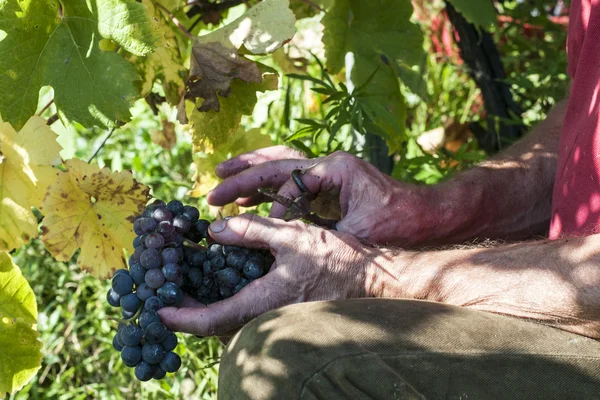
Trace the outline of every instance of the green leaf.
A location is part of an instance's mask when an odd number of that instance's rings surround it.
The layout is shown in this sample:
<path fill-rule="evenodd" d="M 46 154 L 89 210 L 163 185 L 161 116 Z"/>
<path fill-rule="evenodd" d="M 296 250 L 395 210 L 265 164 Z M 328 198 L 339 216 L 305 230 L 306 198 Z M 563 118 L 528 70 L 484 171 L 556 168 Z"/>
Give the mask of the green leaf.
<path fill-rule="evenodd" d="M 497 14 L 493 4 L 492 0 L 450 0 L 449 2 L 464 16 L 466 20 L 476 25 L 487 26 L 494 24 L 497 19 Z"/>
<path fill-rule="evenodd" d="M 52 86 L 55 94 L 55 103 L 61 117 L 66 120 L 75 120 L 86 126 L 96 125 L 113 126 L 119 121 L 127 121 L 130 117 L 129 108 L 137 95 L 133 82 L 137 77 L 134 68 L 118 54 L 100 50 L 101 39 L 110 39 L 130 53 L 142 56 L 153 52 L 154 40 L 151 24 L 144 6 L 134 0 L 63 0 L 6 0 L 0 3 L 0 19 L 6 36 L 0 43 L 0 91 L 4 94 L 0 98 L 0 112 L 4 120 L 11 122 L 16 129 L 20 129 L 37 108 L 40 87 L 47 85 Z"/>
<path fill-rule="evenodd" d="M 211 110 L 207 112 L 202 112 L 197 110 L 202 106 L 202 100 L 197 100 L 194 109 L 189 117 L 193 132 L 193 140 L 194 152 L 205 151 L 209 151 L 227 142 L 238 130 L 243 115 L 251 115 L 257 100 L 257 91 L 263 92 L 267 90 L 273 90 L 277 89 L 278 79 L 277 75 L 268 74 L 263 76 L 263 83 L 246 83 L 238 79 L 233 80 L 231 87 L 231 94 L 227 97 L 220 97 L 220 111 Z"/>
<path fill-rule="evenodd" d="M 39 334 L 34 328 L 37 323 L 37 307 L 34 294 L 26 279 L 22 275 L 20 269 L 13 263 L 9 253 L 0 252 L 0 310 L 0 395 L 7 392 L 12 394 L 19 390 L 34 376 L 41 365 L 41 351 L 42 343 L 38 340 Z"/>

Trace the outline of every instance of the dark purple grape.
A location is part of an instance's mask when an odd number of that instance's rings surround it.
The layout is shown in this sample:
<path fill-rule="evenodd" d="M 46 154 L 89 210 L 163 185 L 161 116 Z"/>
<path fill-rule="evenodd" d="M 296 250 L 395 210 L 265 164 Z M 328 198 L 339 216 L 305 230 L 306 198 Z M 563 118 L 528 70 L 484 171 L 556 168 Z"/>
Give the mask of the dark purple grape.
<path fill-rule="evenodd" d="M 136 231 L 136 234 L 140 235 L 150 233 L 154 231 L 154 230 L 157 226 L 157 221 L 156 221 L 152 218 L 141 218 L 137 221 L 139 221 L 141 230 L 143 232 L 138 234 Z"/>
<path fill-rule="evenodd" d="M 177 337 L 174 332 L 168 332 L 165 338 L 161 343 L 166 352 L 174 350 L 176 347 L 178 342 Z"/>
<path fill-rule="evenodd" d="M 206 260 L 206 256 L 205 252 L 201 251 L 194 251 L 189 254 L 188 259 L 189 262 L 192 266 L 200 268 Z"/>
<path fill-rule="evenodd" d="M 158 268 L 160 267 L 162 260 L 159 251 L 153 248 L 144 250 L 140 257 L 140 263 L 144 268 L 148 270 Z"/>
<path fill-rule="evenodd" d="M 128 320 L 134 317 L 134 316 L 136 312 L 126 311 L 128 310 L 121 309 L 121 314 L 124 319 Z"/>
<path fill-rule="evenodd" d="M 164 284 L 165 280 L 165 276 L 163 274 L 161 269 L 159 268 L 155 268 L 157 269 L 152 269 L 147 271 L 145 277 L 145 283 L 151 288 L 156 289 L 160 287 Z"/>
<path fill-rule="evenodd" d="M 145 330 L 149 325 L 156 322 L 156 323 L 160 323 L 160 318 L 158 314 L 155 310 L 146 310 L 140 314 L 139 321 L 140 327 Z"/>
<path fill-rule="evenodd" d="M 162 299 L 165 304 L 170 305 L 174 305 L 177 300 L 180 296 L 178 294 L 181 290 L 175 283 L 171 282 L 165 282 L 161 287 L 157 289 L 157 295 Z"/>
<path fill-rule="evenodd" d="M 122 308 L 122 309 L 130 312 L 134 312 L 134 313 L 139 309 L 141 305 L 141 301 L 136 294 L 137 293 L 130 293 L 126 295 L 120 298 L 120 304 Z"/>
<path fill-rule="evenodd" d="M 121 342 L 119 333 L 117 332 L 113 338 L 113 346 L 117 351 L 121 351 L 125 345 Z"/>
<path fill-rule="evenodd" d="M 196 292 L 197 297 L 201 298 L 202 297 L 206 297 L 210 295 L 211 291 L 211 289 L 203 285 L 198 288 Z"/>
<path fill-rule="evenodd" d="M 160 363 L 160 368 L 167 372 L 175 372 L 180 369 L 181 363 L 181 358 L 175 352 L 169 352 L 164 355 L 162 360 Z"/>
<path fill-rule="evenodd" d="M 128 265 L 131 265 L 137 262 L 138 260 L 135 255 L 135 253 L 133 254 L 131 254 L 128 260 Z"/>
<path fill-rule="evenodd" d="M 263 272 L 263 267 L 261 264 L 254 260 L 250 260 L 245 263 L 243 270 L 244 275 L 249 279 L 251 280 L 256 279 L 262 276 Z"/>
<path fill-rule="evenodd" d="M 134 324 L 130 324 L 125 326 L 122 330 L 121 335 L 120 333 L 120 338 L 124 345 L 131 347 L 137 346 L 141 343 L 144 332 L 140 326 Z"/>
<path fill-rule="evenodd" d="M 133 242 L 133 247 L 136 248 L 142 245 L 142 237 L 141 235 L 137 235 Z"/>
<path fill-rule="evenodd" d="M 134 373 L 137 379 L 141 381 L 148 381 L 152 379 L 158 369 L 161 369 L 156 365 L 152 365 L 144 361 L 141 361 L 135 366 Z"/>
<path fill-rule="evenodd" d="M 161 255 L 162 263 L 163 265 L 172 264 L 176 264 L 179 262 L 180 258 L 179 252 L 176 249 L 172 248 L 166 248 L 161 251 Z"/>
<path fill-rule="evenodd" d="M 192 226 L 192 224 L 189 218 L 184 215 L 177 215 L 173 220 L 173 225 L 178 233 L 188 233 Z"/>
<path fill-rule="evenodd" d="M 147 249 L 142 245 L 137 247 L 134 250 L 133 257 L 135 261 L 135 262 L 139 262 L 141 257 L 141 254 Z M 130 264 L 131 266 L 131 263 Z"/>
<path fill-rule="evenodd" d="M 243 269 L 244 265 L 248 259 L 246 255 L 241 251 L 233 251 L 227 255 L 226 262 L 228 266 L 235 268 L 241 271 Z"/>
<path fill-rule="evenodd" d="M 199 212 L 197 208 L 192 206 L 184 206 L 183 215 L 187 217 L 191 222 L 194 222 L 198 220 L 199 216 Z"/>
<path fill-rule="evenodd" d="M 188 278 L 186 284 L 194 288 L 199 288 L 202 283 L 204 277 L 201 270 L 196 268 L 192 268 L 188 271 L 187 278 Z"/>
<path fill-rule="evenodd" d="M 167 208 L 175 215 L 177 215 L 181 214 L 184 210 L 184 205 L 178 200 L 172 200 L 167 204 Z"/>
<path fill-rule="evenodd" d="M 159 366 L 155 366 L 155 371 L 152 377 L 153 379 L 158 380 L 163 379 L 166 375 L 166 371 L 165 371 L 161 368 Z"/>
<path fill-rule="evenodd" d="M 135 263 L 130 266 L 130 268 L 129 273 L 131 277 L 136 285 L 140 285 L 144 282 L 144 278 L 146 271 L 144 267 L 140 264 L 139 263 Z"/>
<path fill-rule="evenodd" d="M 199 235 L 200 235 L 204 238 L 208 238 L 208 229 L 210 225 L 210 222 L 206 220 L 202 219 L 198 220 L 195 224 L 195 228 Z"/>
<path fill-rule="evenodd" d="M 225 259 L 223 255 L 217 255 L 210 260 L 211 264 L 211 268 L 213 272 L 220 270 L 224 268 L 226 263 Z"/>
<path fill-rule="evenodd" d="M 160 207 L 156 209 L 155 209 L 152 214 L 152 218 L 157 222 L 168 221 L 172 221 L 173 219 L 173 214 L 168 208 L 164 207 Z"/>
<path fill-rule="evenodd" d="M 152 296 L 145 301 L 144 305 L 144 309 L 147 310 L 152 310 L 157 311 L 165 306 L 163 302 L 160 298 L 156 296 Z"/>
<path fill-rule="evenodd" d="M 208 288 L 211 289 L 213 288 L 214 284 L 214 279 L 211 278 L 213 277 L 207 277 L 205 276 L 202 283 L 203 286 Z"/>
<path fill-rule="evenodd" d="M 149 364 L 159 364 L 165 356 L 165 351 L 161 344 L 157 343 L 146 343 L 142 348 L 142 359 Z"/>
<path fill-rule="evenodd" d="M 218 256 L 223 256 L 222 247 L 222 245 L 216 243 L 212 243 L 209 247 L 206 253 L 208 259 L 211 260 L 215 257 Z"/>
<path fill-rule="evenodd" d="M 237 285 L 234 287 L 233 292 L 235 294 L 236 294 L 244 288 L 250 281 L 247 279 L 243 277 L 242 277 Z"/>
<path fill-rule="evenodd" d="M 131 347 L 125 345 L 121 351 L 121 358 L 126 366 L 130 367 L 134 367 L 141 361 L 142 357 L 142 350 L 141 346 L 135 346 Z"/>
<path fill-rule="evenodd" d="M 167 281 L 174 282 L 180 280 L 181 280 L 182 276 L 180 265 L 172 263 L 170 263 L 163 266 L 162 271 L 164 276 Z"/>
<path fill-rule="evenodd" d="M 144 331 L 144 338 L 147 343 L 159 343 L 163 341 L 166 337 L 168 332 L 167 328 L 161 323 L 155 323 L 157 322 L 149 324 Z"/>
<path fill-rule="evenodd" d="M 138 298 L 142 301 L 146 301 L 149 298 L 156 295 L 155 291 L 154 289 L 150 287 L 144 282 L 136 289 L 136 294 Z"/>
<path fill-rule="evenodd" d="M 212 274 L 212 266 L 210 261 L 208 260 L 203 263 L 203 272 L 205 276 L 208 276 Z"/>
<path fill-rule="evenodd" d="M 166 239 L 168 239 L 172 237 L 176 232 L 175 228 L 172 223 L 171 221 L 164 221 L 160 222 L 157 229 L 157 233 L 159 233 Z"/>
<path fill-rule="evenodd" d="M 152 249 L 160 249 L 164 246 L 165 242 L 163 236 L 157 233 L 150 233 L 146 238 L 144 244 L 147 248 Z"/>
<path fill-rule="evenodd" d="M 237 246 L 228 245 L 224 245 L 222 249 L 224 255 L 228 256 L 231 253 L 235 251 L 241 251 L 241 248 Z"/>
<path fill-rule="evenodd" d="M 121 296 L 111 288 L 107 293 L 107 301 L 110 306 L 115 307 L 120 307 L 120 300 Z"/>
<path fill-rule="evenodd" d="M 222 287 L 233 288 L 240 282 L 241 276 L 238 270 L 232 267 L 229 267 L 222 270 L 215 272 L 214 276 L 217 281 Z"/>
<path fill-rule="evenodd" d="M 115 292 L 121 296 L 131 293 L 133 290 L 133 286 L 134 282 L 128 273 L 120 273 L 113 276 L 112 281 L 112 288 Z"/>
<path fill-rule="evenodd" d="M 113 278 L 118 275 L 121 274 L 127 274 L 129 273 L 127 269 L 121 268 L 122 269 L 118 269 L 113 275 Z"/>

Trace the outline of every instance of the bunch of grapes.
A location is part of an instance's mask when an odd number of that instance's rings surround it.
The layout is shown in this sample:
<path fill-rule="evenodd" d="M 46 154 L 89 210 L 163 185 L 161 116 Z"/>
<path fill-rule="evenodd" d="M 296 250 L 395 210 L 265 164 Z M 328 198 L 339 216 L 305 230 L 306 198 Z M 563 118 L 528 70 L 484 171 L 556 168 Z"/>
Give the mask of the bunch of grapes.
<path fill-rule="evenodd" d="M 126 365 L 135 368 L 135 376 L 140 380 L 161 379 L 169 372 L 176 372 L 181 367 L 181 358 L 173 351 L 177 345 L 177 337 L 162 324 L 157 311 L 166 306 L 180 307 L 185 294 L 205 304 L 209 304 L 233 296 L 251 281 L 267 273 L 274 260 L 269 251 L 248 249 L 214 243 L 208 234 L 209 220 L 199 219 L 199 211 L 195 207 L 185 206 L 176 199 L 166 204 L 159 199 L 148 206 L 134 222 L 133 229 L 137 236 L 133 243 L 135 250 L 129 260 L 129 270 L 120 269 L 112 276 L 112 285 L 107 295 L 107 302 L 114 307 L 120 307 L 122 318 L 113 341 L 114 348 L 121 352 L 121 358 Z"/>

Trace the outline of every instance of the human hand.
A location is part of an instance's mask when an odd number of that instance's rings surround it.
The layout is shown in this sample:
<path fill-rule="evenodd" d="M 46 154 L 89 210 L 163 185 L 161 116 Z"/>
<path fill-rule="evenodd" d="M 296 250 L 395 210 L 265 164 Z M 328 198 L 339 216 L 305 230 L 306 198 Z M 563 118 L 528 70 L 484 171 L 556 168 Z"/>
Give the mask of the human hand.
<path fill-rule="evenodd" d="M 433 242 L 439 233 L 438 226 L 440 219 L 434 212 L 440 207 L 433 203 L 437 198 L 432 187 L 422 187 L 401 183 L 382 173 L 369 163 L 345 152 L 337 152 L 331 155 L 314 159 L 307 159 L 296 151 L 280 145 L 243 154 L 222 163 L 216 169 L 217 176 L 226 179 L 207 195 L 209 204 L 220 206 L 233 202 L 243 206 L 252 206 L 268 200 L 257 192 L 259 188 L 272 188 L 278 190 L 278 195 L 292 200 L 303 194 L 290 176 L 293 170 L 302 169 L 302 181 L 315 198 L 310 204 L 310 209 L 321 217 L 337 221 L 336 229 L 372 243 L 406 246 Z M 280 219 L 287 210 L 287 206 L 274 202 L 269 216 Z"/>
<path fill-rule="evenodd" d="M 312 301 L 365 297 L 374 295 L 370 292 L 370 269 L 374 265 L 373 260 L 380 254 L 380 250 L 365 246 L 348 234 L 327 230 L 298 221 L 286 222 L 282 220 L 260 217 L 248 213 L 228 220 L 224 219 L 211 224 L 210 235 L 220 243 L 253 248 L 269 249 L 275 257 L 275 261 L 269 272 L 263 277 L 251 282 L 235 296 L 207 306 L 197 303 L 188 303 L 182 308 L 164 308 L 159 311 L 163 323 L 172 330 L 187 332 L 203 336 L 221 335 L 243 325 L 253 318 L 266 312 L 289 304 Z"/>

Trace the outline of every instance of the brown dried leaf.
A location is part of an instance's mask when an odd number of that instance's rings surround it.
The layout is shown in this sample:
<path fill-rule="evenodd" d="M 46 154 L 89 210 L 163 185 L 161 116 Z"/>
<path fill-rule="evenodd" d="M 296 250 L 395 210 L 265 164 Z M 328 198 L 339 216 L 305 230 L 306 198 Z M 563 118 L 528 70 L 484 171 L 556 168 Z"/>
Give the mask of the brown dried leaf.
<path fill-rule="evenodd" d="M 256 63 L 239 55 L 235 49 L 226 47 L 217 42 L 201 43 L 197 41 L 194 45 L 192 51 L 190 74 L 188 81 L 187 93 L 185 97 L 195 99 L 203 97 L 204 101 L 198 109 L 199 111 L 220 110 L 219 96 L 226 97 L 230 94 L 232 81 L 236 78 L 240 79 L 247 83 L 262 83 L 262 74 Z"/>
<path fill-rule="evenodd" d="M 163 148 L 163 149 L 168 150 L 172 149 L 176 143 L 175 124 L 167 120 L 163 119 L 162 124 L 163 128 L 155 130 L 151 133 L 151 140 L 155 143 Z"/>

